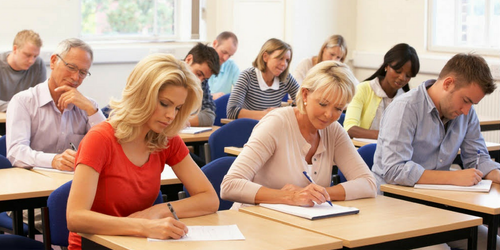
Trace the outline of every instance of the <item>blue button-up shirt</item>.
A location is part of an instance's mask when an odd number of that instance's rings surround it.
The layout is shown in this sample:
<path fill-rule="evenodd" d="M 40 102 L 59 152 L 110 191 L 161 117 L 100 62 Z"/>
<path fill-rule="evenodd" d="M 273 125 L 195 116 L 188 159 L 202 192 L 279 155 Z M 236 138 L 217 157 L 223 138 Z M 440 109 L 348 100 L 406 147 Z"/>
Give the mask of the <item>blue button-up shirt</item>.
<path fill-rule="evenodd" d="M 239 68 L 233 60 L 229 59 L 224 63 L 221 66 L 219 74 L 217 76 L 213 75 L 209 78 L 208 82 L 210 89 L 211 93 L 217 93 L 222 92 L 226 94 L 231 93 L 231 89 L 236 83 L 238 79 L 240 72 Z"/>
<path fill-rule="evenodd" d="M 495 169 L 500 169 L 500 164 L 491 160 L 481 133 L 479 121 L 473 106 L 467 115 L 461 115 L 452 120 L 448 120 L 447 130 L 440 117 L 439 112 L 427 92 L 427 88 L 434 84 L 435 80 L 428 80 L 416 88 L 397 98 L 386 109 L 381 121 L 377 147 L 374 157 L 374 164 L 372 169 L 380 185 L 384 183 L 412 186 L 418 181 L 425 170 L 449 170 L 460 148 L 464 168 L 475 168 L 477 157 L 477 151 L 481 150 L 478 168 L 485 175 Z"/>

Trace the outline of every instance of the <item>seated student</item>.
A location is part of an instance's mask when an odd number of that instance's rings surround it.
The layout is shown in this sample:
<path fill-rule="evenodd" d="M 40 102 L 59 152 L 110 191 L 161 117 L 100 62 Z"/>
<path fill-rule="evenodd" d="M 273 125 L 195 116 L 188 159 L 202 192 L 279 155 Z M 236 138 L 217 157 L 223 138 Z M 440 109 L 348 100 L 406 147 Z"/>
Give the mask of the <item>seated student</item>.
<path fill-rule="evenodd" d="M 213 99 L 215 100 L 224 95 L 230 93 L 233 86 L 234 86 L 238 79 L 240 72 L 239 68 L 234 61 L 229 59 L 236 53 L 238 45 L 238 40 L 235 34 L 229 31 L 224 31 L 217 36 L 212 45 L 217 52 L 219 56 L 220 64 L 220 71 L 218 75 L 213 75 L 209 78 L 208 82 Z"/>
<path fill-rule="evenodd" d="M 307 73 L 312 67 L 321 62 L 329 60 L 333 60 L 337 61 L 344 62 L 347 56 L 348 50 L 347 45 L 344 38 L 340 35 L 333 35 L 328 38 L 323 44 L 317 56 L 312 57 L 303 59 L 297 66 L 293 74 L 294 77 L 299 84 L 300 85 L 306 76 Z"/>
<path fill-rule="evenodd" d="M 67 171 L 73 171 L 76 152 L 72 148 L 71 143 L 77 147 L 84 136 L 92 127 L 105 119 L 96 102 L 82 95 L 77 89 L 86 77 L 90 75 L 89 71 L 93 58 L 93 52 L 89 45 L 78 39 L 66 39 L 61 42 L 51 56 L 50 66 L 52 70 L 48 80 L 26 90 L 20 92 L 13 97 L 8 107 L 7 118 L 7 138 L 6 142 L 7 152 L 7 157 L 15 167 L 41 167 L 52 168 Z M 41 214 L 39 208 L 35 212 L 35 226 L 37 230 L 42 231 Z M 27 223 L 27 212 L 24 217 Z"/>
<path fill-rule="evenodd" d="M 468 54 L 458 54 L 449 60 L 441 71 L 437 80 L 429 80 L 393 101 L 385 111 L 381 121 L 377 147 L 374 157 L 374 164 L 372 169 L 379 185 L 385 183 L 412 186 L 416 184 L 447 184 L 465 186 L 475 185 L 483 178 L 492 180 L 496 183 L 500 183 L 500 164 L 491 160 L 481 133 L 478 117 L 472 105 L 480 102 L 484 96 L 493 92 L 496 87 L 489 68 L 484 59 L 478 55 Z M 460 148 L 465 170 L 448 171 Z M 485 227 L 479 226 L 478 249 L 486 249 Z M 465 249 L 464 245 L 455 245 L 450 242 L 450 246 Z M 480 149 L 479 163 L 476 170 L 477 153 Z M 500 249 L 500 239 L 497 239 L 497 249 Z"/>
<path fill-rule="evenodd" d="M 375 73 L 357 86 L 356 94 L 347 109 L 344 123 L 344 127 L 350 137 L 377 139 L 379 131 L 380 120 L 384 111 L 394 98 L 409 90 L 409 82 L 411 78 L 416 76 L 419 71 L 419 58 L 414 48 L 404 43 L 400 43 L 391 48 L 384 56 L 384 62 Z"/>
<path fill-rule="evenodd" d="M 156 54 L 147 57 L 139 62 L 130 75 L 120 100 L 111 100 L 112 112 L 110 118 L 92 129 L 83 140 L 76 157 L 75 174 L 68 200 L 67 215 L 68 228 L 71 232 L 69 238 L 69 249 L 81 249 L 81 238 L 76 232 L 112 235 L 130 235 L 162 239 L 170 238 L 179 239 L 187 233 L 186 224 L 175 220 L 166 203 L 152 206 L 160 190 L 160 175 L 167 163 L 189 191 L 191 197 L 171 203 L 180 218 L 192 217 L 213 213 L 218 209 L 219 201 L 216 192 L 204 174 L 189 156 L 187 147 L 177 134 L 184 126 L 191 113 L 199 108 L 202 96 L 202 91 L 198 81 L 185 64 L 170 55 Z"/>
<path fill-rule="evenodd" d="M 285 107 L 270 112 L 256 125 L 248 142 L 229 170 L 221 185 L 221 199 L 250 204 L 265 203 L 276 203 L 303 206 L 312 206 L 314 201 L 319 204 L 329 200 L 348 200 L 376 196 L 376 183 L 373 175 L 354 147 L 347 134 L 340 124 L 336 122 L 347 104 L 353 97 L 357 80 L 346 65 L 333 61 L 326 61 L 315 66 L 307 75 L 297 94 L 297 107 Z M 331 187 L 332 165 L 337 165 L 349 181 Z M 307 171 L 316 184 L 311 184 L 302 172 Z M 235 203 L 234 210 L 243 204 Z"/>
<path fill-rule="evenodd" d="M 227 118 L 232 119 L 243 118 L 260 119 L 271 110 L 281 106 L 281 102 L 286 93 L 291 95 L 294 101 L 299 86 L 293 77 L 289 72 L 289 65 L 292 59 L 292 49 L 290 45 L 278 39 L 272 38 L 267 41 L 262 47 L 258 55 L 254 61 L 253 66 L 243 71 L 240 75 L 237 83 L 233 89 L 230 96 L 227 107 Z"/>
<path fill-rule="evenodd" d="M 39 56 L 42 45 L 42 41 L 38 33 L 31 30 L 23 30 L 18 32 L 14 39 L 12 51 L 5 52 L 0 55 L 0 112 L 6 112 L 9 102 L 15 94 L 34 86 L 46 80 L 47 78 L 45 65 L 43 61 Z"/>

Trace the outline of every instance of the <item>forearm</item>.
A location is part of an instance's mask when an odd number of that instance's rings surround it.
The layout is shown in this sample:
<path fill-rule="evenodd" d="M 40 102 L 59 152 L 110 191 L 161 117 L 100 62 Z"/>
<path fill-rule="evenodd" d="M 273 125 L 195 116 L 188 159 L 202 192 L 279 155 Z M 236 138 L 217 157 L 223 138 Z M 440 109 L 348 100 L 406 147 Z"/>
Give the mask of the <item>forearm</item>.
<path fill-rule="evenodd" d="M 500 170 L 498 169 L 497 169 L 490 171 L 485 177 L 485 179 L 491 180 L 495 183 L 499 183 L 500 185 Z"/>
<path fill-rule="evenodd" d="M 262 186 L 257 192 L 255 196 L 255 200 L 254 203 L 257 204 L 262 203 L 279 204 L 283 204 L 294 205 L 292 198 L 293 198 L 293 191 L 272 189 Z"/>
<path fill-rule="evenodd" d="M 419 184 L 454 184 L 455 176 L 454 177 L 455 171 L 449 171 L 429 170 L 425 170 L 418 181 L 416 182 Z"/>
<path fill-rule="evenodd" d="M 267 113 L 267 111 L 266 110 L 258 111 L 243 109 L 241 109 L 239 113 L 237 118 L 248 118 L 258 120 L 262 119 Z"/>
<path fill-rule="evenodd" d="M 80 210 L 74 211 L 68 210 L 67 215 L 68 229 L 73 232 L 110 235 L 127 235 L 142 236 L 146 237 L 145 231 L 147 219 L 138 218 L 120 217 L 111 216 L 88 210 Z"/>
<path fill-rule="evenodd" d="M 200 216 L 208 214 L 214 213 L 218 210 L 219 206 L 219 200 L 217 195 L 214 190 L 214 192 L 209 191 L 205 191 L 197 194 L 188 198 L 182 199 L 170 203 L 174 206 L 177 216 L 180 218 L 186 218 Z"/>
<path fill-rule="evenodd" d="M 360 138 L 377 139 L 378 137 L 379 131 L 377 130 L 371 130 L 362 128 L 358 126 L 352 126 L 347 132 L 351 138 Z"/>
<path fill-rule="evenodd" d="M 346 194 L 344 187 L 341 185 L 337 185 L 330 187 L 326 188 L 327 191 L 331 199 L 332 200 L 336 200 L 341 201 L 345 200 Z"/>

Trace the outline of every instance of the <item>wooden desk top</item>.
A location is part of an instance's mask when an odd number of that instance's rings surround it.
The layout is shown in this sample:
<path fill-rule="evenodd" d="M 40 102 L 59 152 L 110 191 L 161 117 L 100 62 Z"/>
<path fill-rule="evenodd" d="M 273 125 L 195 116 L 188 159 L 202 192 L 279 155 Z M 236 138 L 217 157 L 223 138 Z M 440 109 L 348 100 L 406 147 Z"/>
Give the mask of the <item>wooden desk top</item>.
<path fill-rule="evenodd" d="M 232 121 L 234 121 L 234 119 L 223 118 L 220 120 L 222 124 L 226 124 Z"/>
<path fill-rule="evenodd" d="M 479 118 L 480 125 L 496 125 L 500 124 L 500 117 L 495 118 L 493 117 L 488 116 L 478 115 L 478 120 Z"/>
<path fill-rule="evenodd" d="M 365 145 L 378 142 L 376 140 L 366 139 L 353 138 L 355 139 L 351 139 L 355 147 L 361 147 Z M 496 151 L 500 150 L 500 145 L 499 143 L 489 142 L 485 142 L 486 146 L 488 151 Z M 459 152 L 460 154 L 460 151 Z"/>
<path fill-rule="evenodd" d="M 55 181 L 49 177 L 26 169 L 14 167 L 15 168 L 0 169 L 0 182 L 2 186 L 0 189 L 0 201 L 32 198 L 47 197 L 56 189 L 61 185 L 58 181 Z"/>
<path fill-rule="evenodd" d="M 182 184 L 182 183 L 177 177 L 170 166 L 166 165 L 165 165 L 164 169 L 161 175 L 161 185 L 167 185 L 178 184 Z"/>
<path fill-rule="evenodd" d="M 482 218 L 454 212 L 383 196 L 379 196 L 374 198 L 349 201 L 333 202 L 343 206 L 352 206 L 360 209 L 359 214 L 336 217 L 314 220 L 310 220 L 257 206 L 240 208 L 240 211 L 256 215 L 311 231 L 338 238 L 343 240 L 343 245 L 350 248 L 370 245 L 443 232 L 476 226 L 482 224 Z"/>
<path fill-rule="evenodd" d="M 240 154 L 243 149 L 242 147 L 235 147 L 231 146 L 229 147 L 224 147 L 224 153 L 225 153 L 237 156 Z"/>
<path fill-rule="evenodd" d="M 200 241 L 182 242 L 178 241 L 152 242 L 148 242 L 146 238 L 127 236 L 105 236 L 101 235 L 79 234 L 84 237 L 111 249 L 124 250 L 128 250 L 139 249 L 143 250 L 156 249 L 173 249 L 180 250 L 187 249 L 191 250 L 196 249 L 239 249 L 237 250 L 254 249 L 338 249 L 342 248 L 342 242 L 337 239 L 323 235 L 293 227 L 255 216 L 231 210 L 221 211 L 214 214 L 193 218 L 181 219 L 181 221 L 188 225 L 229 225 L 236 224 L 245 237 L 245 240 L 233 241 Z"/>
<path fill-rule="evenodd" d="M 5 123 L 6 121 L 6 113 L 4 112 L 0 112 L 0 123 Z"/>
<path fill-rule="evenodd" d="M 475 192 L 464 192 L 454 191 L 436 190 L 416 189 L 412 187 L 386 184 L 380 186 L 381 191 L 404 196 L 428 201 L 451 206 L 474 211 L 495 215 L 500 214 L 500 184 L 493 183 L 489 193 Z"/>
<path fill-rule="evenodd" d="M 218 126 L 211 126 L 214 128 L 210 131 L 208 131 L 196 134 L 178 134 L 185 143 L 190 142 L 201 142 L 208 141 L 209 138 L 211 134 L 219 128 L 221 128 Z"/>

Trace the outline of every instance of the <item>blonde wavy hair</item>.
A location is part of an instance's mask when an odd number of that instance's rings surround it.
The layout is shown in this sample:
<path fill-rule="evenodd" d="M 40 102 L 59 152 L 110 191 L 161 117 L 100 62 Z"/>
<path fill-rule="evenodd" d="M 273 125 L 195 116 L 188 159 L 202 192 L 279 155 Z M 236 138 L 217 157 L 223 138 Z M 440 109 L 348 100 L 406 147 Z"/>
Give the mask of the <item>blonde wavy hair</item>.
<path fill-rule="evenodd" d="M 303 97 L 303 93 L 306 89 L 311 94 L 315 91 L 319 91 L 323 93 L 322 98 L 329 99 L 328 97 L 334 96 L 336 92 L 340 92 L 340 100 L 335 100 L 335 102 L 348 104 L 352 99 L 355 93 L 355 87 L 358 83 L 358 81 L 350 70 L 348 66 L 340 62 L 334 61 L 326 61 L 319 63 L 310 70 L 308 72 L 298 91 L 296 99 L 297 107 L 302 114 L 305 114 L 305 107 Z"/>
<path fill-rule="evenodd" d="M 347 45 L 345 39 L 340 35 L 332 35 L 324 42 L 318 54 L 317 59 L 317 63 L 319 63 L 323 61 L 323 54 L 324 50 L 328 48 L 338 47 L 342 50 L 343 55 L 340 60 L 343 64 L 347 56 L 348 52 L 348 50 Z"/>
<path fill-rule="evenodd" d="M 191 114 L 197 114 L 200 108 L 203 92 L 198 78 L 191 72 L 186 63 L 176 59 L 172 55 L 162 54 L 154 54 L 146 57 L 139 62 L 128 77 L 126 86 L 122 93 L 122 98 L 119 100 L 112 99 L 110 102 L 111 112 L 108 121 L 115 130 L 115 135 L 119 142 L 123 143 L 131 141 L 139 135 L 141 127 L 151 118 L 159 102 L 158 96 L 161 91 L 168 86 L 180 86 L 185 88 L 188 92 L 185 102 L 180 109 L 171 124 L 161 133 L 157 133 L 151 130 L 147 134 L 145 140 L 147 141 L 150 152 L 158 151 L 167 147 L 168 142 L 168 138 L 175 136 L 185 127 L 187 121 Z"/>

